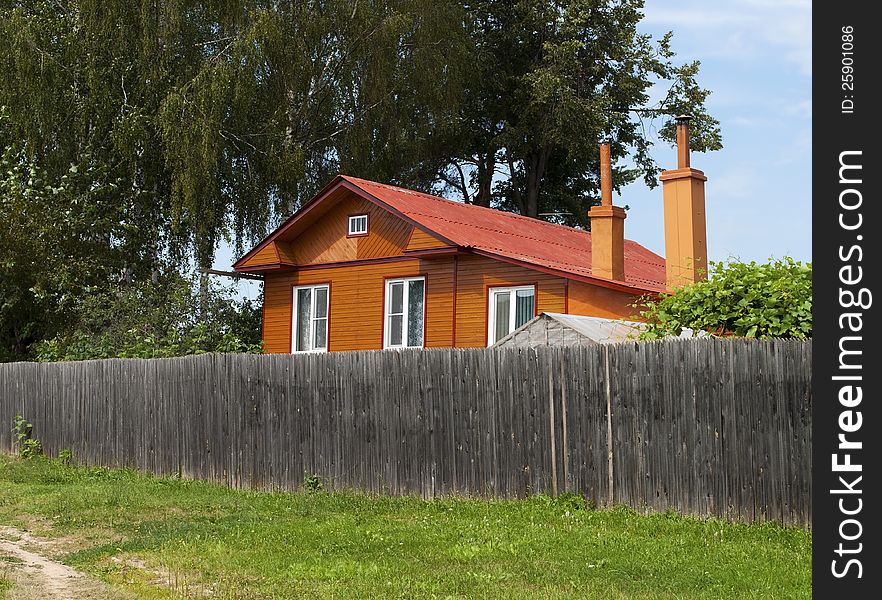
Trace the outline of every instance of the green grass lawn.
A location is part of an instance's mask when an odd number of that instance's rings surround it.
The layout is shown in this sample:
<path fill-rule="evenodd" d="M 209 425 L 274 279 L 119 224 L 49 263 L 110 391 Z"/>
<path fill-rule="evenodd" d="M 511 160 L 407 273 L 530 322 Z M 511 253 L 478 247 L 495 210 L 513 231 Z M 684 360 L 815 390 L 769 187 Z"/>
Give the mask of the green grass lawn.
<path fill-rule="evenodd" d="M 151 476 L 125 470 L 63 466 L 57 460 L 0 458 L 0 524 L 26 528 L 36 535 L 57 539 L 62 562 L 135 592 L 137 598 L 501 598 L 512 600 L 523 598 L 678 598 L 811 598 L 811 533 L 770 524 L 746 525 L 684 517 L 670 513 L 642 516 L 628 509 L 586 510 L 573 498 L 503 501 L 377 497 L 351 493 L 277 493 L 238 491 L 207 483 Z"/>

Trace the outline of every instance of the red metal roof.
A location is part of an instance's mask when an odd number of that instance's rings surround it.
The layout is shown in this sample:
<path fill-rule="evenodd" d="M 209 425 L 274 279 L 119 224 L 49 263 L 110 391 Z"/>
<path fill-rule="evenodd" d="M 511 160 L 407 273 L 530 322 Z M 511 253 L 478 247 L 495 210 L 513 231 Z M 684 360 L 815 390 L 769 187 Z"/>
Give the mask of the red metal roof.
<path fill-rule="evenodd" d="M 625 282 L 615 282 L 593 276 L 591 269 L 591 236 L 590 232 L 502 211 L 462 203 L 407 189 L 347 176 L 338 176 L 314 198 L 235 264 L 236 270 L 250 256 L 297 222 L 298 218 L 310 210 L 333 190 L 342 185 L 375 201 L 452 245 L 502 259 L 582 279 L 593 279 L 604 284 L 622 285 L 644 291 L 665 291 L 665 259 L 632 240 L 624 241 Z"/>
<path fill-rule="evenodd" d="M 544 267 L 567 274 L 591 277 L 591 232 L 585 231 L 515 214 L 462 203 L 406 189 L 343 175 L 344 179 L 428 229 L 459 246 Z M 663 291 L 665 287 L 665 259 L 634 241 L 625 239 L 624 248 L 625 270 L 625 283 L 630 286 L 653 291 Z"/>

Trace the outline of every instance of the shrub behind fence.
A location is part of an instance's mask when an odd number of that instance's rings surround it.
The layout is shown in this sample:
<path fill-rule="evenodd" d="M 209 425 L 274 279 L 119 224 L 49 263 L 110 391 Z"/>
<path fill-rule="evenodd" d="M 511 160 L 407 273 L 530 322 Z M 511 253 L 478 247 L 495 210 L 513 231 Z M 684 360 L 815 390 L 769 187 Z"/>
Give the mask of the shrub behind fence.
<path fill-rule="evenodd" d="M 698 339 L 568 348 L 393 351 L 295 355 L 211 355 L 155 360 L 124 359 L 46 364 L 24 363 L 0 364 L 0 424 L 0 448 L 12 450 L 11 424 L 16 413 L 24 415 L 50 455 L 69 447 L 77 461 L 220 481 L 238 487 L 297 489 L 306 473 L 319 475 L 327 488 L 432 496 L 455 494 L 518 497 L 538 493 L 582 492 L 600 505 L 625 504 L 641 510 L 661 510 L 808 526 L 811 519 L 811 343 L 786 340 L 764 341 Z"/>

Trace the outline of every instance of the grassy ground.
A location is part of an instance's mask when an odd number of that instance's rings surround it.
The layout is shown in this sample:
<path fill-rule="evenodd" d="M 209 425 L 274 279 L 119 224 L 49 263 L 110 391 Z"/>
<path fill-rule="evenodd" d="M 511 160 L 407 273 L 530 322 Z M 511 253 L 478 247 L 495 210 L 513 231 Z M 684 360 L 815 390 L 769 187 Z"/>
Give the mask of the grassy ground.
<path fill-rule="evenodd" d="M 57 552 L 63 562 L 134 592 L 137 598 L 397 598 L 591 598 L 603 599 L 760 598 L 810 598 L 811 534 L 772 525 L 744 525 L 688 518 L 669 513 L 643 516 L 626 509 L 584 510 L 575 499 L 538 497 L 525 501 L 427 500 L 334 493 L 269 493 L 237 491 L 205 483 L 153 477 L 129 471 L 70 467 L 44 459 L 21 460 L 0 457 L 0 525 L 14 526 L 57 541 Z"/>

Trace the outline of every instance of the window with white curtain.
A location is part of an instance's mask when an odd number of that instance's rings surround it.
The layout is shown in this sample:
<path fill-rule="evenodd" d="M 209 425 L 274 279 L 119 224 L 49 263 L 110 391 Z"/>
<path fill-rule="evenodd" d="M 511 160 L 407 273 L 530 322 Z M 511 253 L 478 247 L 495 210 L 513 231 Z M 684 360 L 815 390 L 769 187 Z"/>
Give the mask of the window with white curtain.
<path fill-rule="evenodd" d="M 391 279 L 386 281 L 385 308 L 384 347 L 389 348 L 422 347 L 424 343 L 425 289 L 425 277 L 413 277 L 411 278 Z"/>
<path fill-rule="evenodd" d="M 292 352 L 314 352 L 327 351 L 328 343 L 328 325 L 329 285 L 300 286 L 294 288 L 294 298 L 292 342 Z"/>
<path fill-rule="evenodd" d="M 526 323 L 535 316 L 535 286 L 518 286 L 516 287 L 508 287 L 490 288 L 489 292 L 488 323 L 488 346 L 498 341 Z"/>

